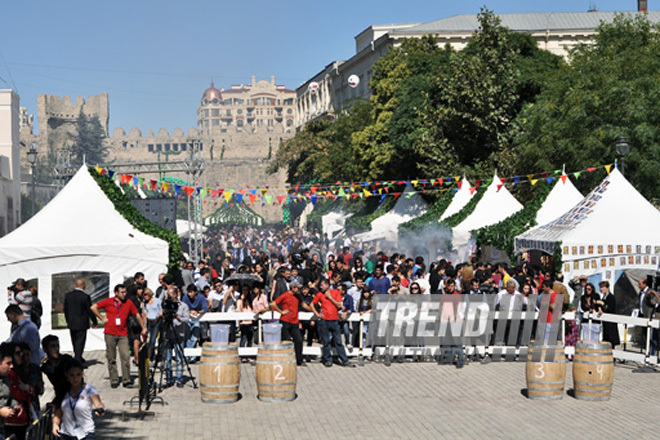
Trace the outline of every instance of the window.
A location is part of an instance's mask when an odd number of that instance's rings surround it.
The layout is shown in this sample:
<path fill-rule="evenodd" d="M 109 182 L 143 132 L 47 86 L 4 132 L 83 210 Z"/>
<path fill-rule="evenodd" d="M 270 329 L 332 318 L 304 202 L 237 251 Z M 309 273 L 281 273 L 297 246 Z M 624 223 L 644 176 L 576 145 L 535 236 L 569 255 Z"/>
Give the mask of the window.
<path fill-rule="evenodd" d="M 290 108 L 288 109 L 287 110 L 287 114 L 292 114 L 293 112 L 294 111 Z"/>
<path fill-rule="evenodd" d="M 226 111 L 226 116 L 231 116 L 231 111 L 232 110 L 228 109 Z"/>
<path fill-rule="evenodd" d="M 283 104 L 286 105 L 293 105 L 293 98 L 290 98 L 283 100 Z"/>
<path fill-rule="evenodd" d="M 220 110 L 218 109 L 212 109 L 211 114 L 212 117 L 219 117 L 220 115 Z"/>
<path fill-rule="evenodd" d="M 186 151 L 187 149 L 187 143 L 181 143 L 181 151 Z"/>
<path fill-rule="evenodd" d="M 86 287 L 84 290 L 91 296 L 92 304 L 109 297 L 110 288 L 109 283 L 109 273 L 105 272 L 95 272 L 79 271 L 75 272 L 58 273 L 52 275 L 52 329 L 58 329 L 67 328 L 66 320 L 64 314 L 64 300 L 67 292 L 72 291 L 75 286 L 75 280 L 79 278 L 84 278 Z"/>
<path fill-rule="evenodd" d="M 217 119 L 213 119 L 212 122 L 212 126 L 219 126 L 219 122 L 221 122 Z"/>
<path fill-rule="evenodd" d="M 273 119 L 268 119 L 268 126 L 273 126 L 274 124 L 274 123 Z"/>
<path fill-rule="evenodd" d="M 225 99 L 223 103 L 225 105 L 232 105 L 232 100 L 230 97 L 229 99 Z"/>
<path fill-rule="evenodd" d="M 168 143 L 164 144 L 164 151 L 170 151 L 170 145 L 171 144 Z"/>
<path fill-rule="evenodd" d="M 148 150 L 149 152 L 153 152 L 154 150 L 154 145 L 152 144 L 148 144 Z"/>
<path fill-rule="evenodd" d="M 173 151 L 178 151 L 178 147 L 179 145 L 178 143 L 174 143 L 173 145 L 172 143 L 172 147 Z"/>
<path fill-rule="evenodd" d="M 243 110 L 242 109 L 238 109 L 237 112 L 237 114 L 241 115 L 243 112 Z"/>
<path fill-rule="evenodd" d="M 291 127 L 293 125 L 293 121 L 292 119 L 288 119 L 286 123 L 287 128 L 288 127 Z"/>
<path fill-rule="evenodd" d="M 209 115 L 209 110 L 207 109 L 205 109 L 203 113 L 204 115 L 204 117 L 208 117 Z"/>
<path fill-rule="evenodd" d="M 162 145 L 160 144 L 156 144 L 156 150 L 157 152 L 161 152 L 162 150 Z"/>
<path fill-rule="evenodd" d="M 240 120 L 237 120 L 237 126 L 239 127 L 243 127 L 244 123 L 242 119 L 238 119 Z"/>

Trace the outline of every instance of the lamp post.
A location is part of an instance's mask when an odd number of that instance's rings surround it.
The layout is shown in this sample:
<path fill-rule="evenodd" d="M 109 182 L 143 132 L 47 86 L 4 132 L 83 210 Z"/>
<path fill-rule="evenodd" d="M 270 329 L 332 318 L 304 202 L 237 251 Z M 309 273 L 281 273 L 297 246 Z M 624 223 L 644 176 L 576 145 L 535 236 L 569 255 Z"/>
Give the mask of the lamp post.
<path fill-rule="evenodd" d="M 621 173 L 625 175 L 624 170 L 624 164 L 625 156 L 629 154 L 631 147 L 630 143 L 628 141 L 625 136 L 620 136 L 617 140 L 615 144 L 616 150 L 620 157 L 621 161 Z"/>
<path fill-rule="evenodd" d="M 31 148 L 27 153 L 27 159 L 31 166 L 32 182 L 32 216 L 36 215 L 35 214 L 36 185 L 35 175 L 36 171 L 36 164 L 38 153 L 36 146 L 36 142 L 32 142 Z"/>

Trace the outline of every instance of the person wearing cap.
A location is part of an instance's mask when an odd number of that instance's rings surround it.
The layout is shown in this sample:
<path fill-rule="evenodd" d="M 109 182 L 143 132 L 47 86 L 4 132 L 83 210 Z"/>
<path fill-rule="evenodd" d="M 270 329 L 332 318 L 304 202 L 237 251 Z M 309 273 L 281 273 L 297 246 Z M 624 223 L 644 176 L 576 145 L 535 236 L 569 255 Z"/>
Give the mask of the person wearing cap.
<path fill-rule="evenodd" d="M 302 336 L 300 332 L 298 310 L 300 306 L 309 311 L 313 311 L 311 307 L 304 302 L 300 292 L 301 284 L 297 281 L 292 281 L 289 285 L 289 290 L 283 293 L 271 302 L 272 309 L 280 314 L 280 324 L 282 325 L 281 336 L 282 340 L 293 340 L 296 357 L 297 366 L 303 365 L 302 343 L 303 344 Z"/>

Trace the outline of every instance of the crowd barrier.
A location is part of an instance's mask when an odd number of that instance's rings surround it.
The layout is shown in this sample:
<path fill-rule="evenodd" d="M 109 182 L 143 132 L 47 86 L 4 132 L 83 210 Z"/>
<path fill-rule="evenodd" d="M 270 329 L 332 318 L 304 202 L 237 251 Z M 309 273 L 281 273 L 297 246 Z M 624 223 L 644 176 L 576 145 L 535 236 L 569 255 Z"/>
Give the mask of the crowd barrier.
<path fill-rule="evenodd" d="M 597 320 L 601 322 L 611 322 L 623 327 L 623 335 L 620 349 L 612 350 L 616 359 L 647 365 L 658 365 L 657 356 L 650 355 L 652 330 L 660 328 L 660 321 L 642 318 L 611 314 L 602 314 L 598 316 L 594 311 L 583 314 L 583 322 Z M 278 321 L 280 315 L 276 312 L 270 311 L 260 314 L 255 314 L 251 312 L 228 312 L 224 313 L 214 312 L 206 313 L 200 318 L 200 322 L 212 323 L 229 322 L 243 320 L 253 320 L 257 322 L 259 337 L 263 341 L 262 325 L 271 321 Z M 644 328 L 646 333 L 646 340 L 641 352 L 629 351 L 629 331 L 633 328 Z M 475 346 L 466 348 L 466 354 L 492 355 L 501 353 L 506 349 L 511 352 L 511 346 Z M 358 338 L 360 345 L 347 352 L 348 357 L 368 357 L 374 354 L 371 348 L 363 345 L 363 338 Z M 390 349 L 398 355 L 412 356 L 419 355 L 421 350 L 435 348 L 430 346 L 424 347 L 394 347 Z M 564 312 L 561 318 L 561 340 L 565 343 L 565 334 L 566 322 L 576 320 L 576 312 Z M 363 314 L 353 313 L 345 320 L 359 324 L 361 331 L 364 324 L 369 322 L 370 314 Z M 303 346 L 303 356 L 321 356 L 321 346 L 309 347 Z M 239 347 L 239 356 L 257 356 L 257 347 Z M 185 348 L 185 356 L 201 356 L 201 348 Z M 299 312 L 299 318 L 301 322 L 310 321 L 315 315 L 310 312 Z M 495 319 L 506 318 L 507 312 L 492 312 Z M 571 346 L 565 346 L 565 355 L 574 355 L 575 347 Z M 527 346 L 516 347 L 516 354 L 526 354 Z M 539 313 L 537 312 L 535 317 L 537 321 Z"/>
<path fill-rule="evenodd" d="M 53 409 L 48 409 L 41 414 L 39 418 L 32 423 L 28 428 L 25 438 L 27 440 L 49 440 L 53 438 L 52 431 L 52 427 Z"/>

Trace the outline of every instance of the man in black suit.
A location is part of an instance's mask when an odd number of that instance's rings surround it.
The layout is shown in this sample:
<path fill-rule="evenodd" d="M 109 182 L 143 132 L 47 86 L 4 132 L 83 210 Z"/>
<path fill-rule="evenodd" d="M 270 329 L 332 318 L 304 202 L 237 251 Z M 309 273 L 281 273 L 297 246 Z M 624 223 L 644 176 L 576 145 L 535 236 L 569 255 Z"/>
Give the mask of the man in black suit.
<path fill-rule="evenodd" d="M 90 327 L 89 320 L 91 319 L 94 327 L 97 327 L 97 317 L 90 311 L 91 303 L 91 297 L 84 290 L 86 286 L 84 279 L 78 278 L 75 282 L 75 289 L 65 295 L 64 311 L 65 316 L 70 333 L 74 352 L 74 358 L 78 361 L 84 364 L 85 362 L 82 356 L 86 340 L 87 331 Z"/>

